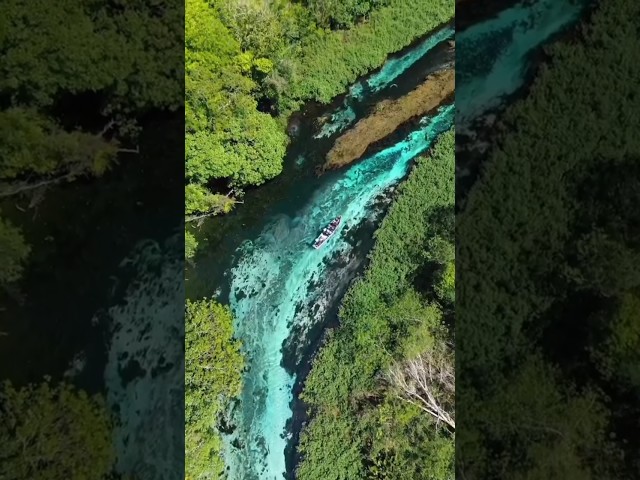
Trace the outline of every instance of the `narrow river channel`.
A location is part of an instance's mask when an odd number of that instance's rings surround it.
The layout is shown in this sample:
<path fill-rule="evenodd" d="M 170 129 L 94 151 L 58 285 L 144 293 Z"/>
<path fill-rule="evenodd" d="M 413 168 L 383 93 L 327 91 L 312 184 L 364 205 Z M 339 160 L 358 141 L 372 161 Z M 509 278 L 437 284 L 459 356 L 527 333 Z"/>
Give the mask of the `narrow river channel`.
<path fill-rule="evenodd" d="M 472 119 L 448 102 L 401 131 L 349 167 L 317 177 L 314 173 L 338 134 L 369 113 L 381 99 L 401 97 L 422 82 L 427 74 L 454 65 L 446 43 L 454 37 L 452 24 L 432 33 L 388 61 L 380 70 L 354 84 L 348 93 L 326 107 L 310 105 L 301 112 L 282 175 L 268 184 L 246 194 L 245 203 L 225 219 L 211 219 L 202 227 L 203 236 L 211 239 L 206 251 L 197 258 L 198 267 L 187 272 L 189 297 L 213 296 L 232 307 L 237 335 L 242 341 L 248 364 L 241 397 L 230 413 L 231 423 L 225 436 L 225 454 L 230 480 L 268 480 L 293 478 L 294 448 L 304 415 L 296 396 L 325 326 L 335 324 L 337 307 L 349 283 L 360 270 L 372 243 L 372 234 L 384 212 L 390 191 L 408 174 L 414 158 L 431 147 L 439 135 L 453 126 L 456 114 L 464 124 Z M 525 79 L 529 54 L 551 35 L 578 18 L 581 7 L 570 2 L 540 1 L 536 6 L 515 6 L 480 24 L 472 26 L 457 36 L 458 62 L 463 62 L 464 74 L 457 78 L 457 96 L 464 95 L 465 109 L 475 116 L 498 105 L 503 97 L 516 91 Z M 339 214 L 344 220 L 339 232 L 319 251 L 310 246 L 322 226 Z M 515 68 L 506 83 L 494 80 L 510 68 Z"/>

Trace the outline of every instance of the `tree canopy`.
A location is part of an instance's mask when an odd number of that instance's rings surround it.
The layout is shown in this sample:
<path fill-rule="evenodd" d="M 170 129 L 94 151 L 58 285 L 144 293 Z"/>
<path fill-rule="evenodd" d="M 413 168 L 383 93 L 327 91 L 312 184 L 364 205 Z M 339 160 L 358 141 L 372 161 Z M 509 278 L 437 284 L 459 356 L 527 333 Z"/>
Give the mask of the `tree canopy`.
<path fill-rule="evenodd" d="M 224 466 L 220 453 L 222 446 L 218 426 L 220 418 L 227 403 L 241 392 L 241 373 L 244 367 L 244 361 L 240 351 L 240 343 L 233 338 L 231 313 L 228 309 L 211 300 L 205 299 L 195 302 L 187 301 L 185 322 L 185 479 L 190 480 L 197 480 L 222 478 Z"/>
<path fill-rule="evenodd" d="M 64 0 L 60 2 L 9 0 L 3 4 L 3 14 L 0 20 L 0 42 L 3 46 L 0 70 L 0 96 L 3 100 L 0 112 L 0 134 L 3 140 L 0 150 L 0 198 L 5 199 L 15 195 L 40 195 L 46 188 L 84 176 L 98 176 L 111 168 L 126 144 L 136 144 L 138 118 L 152 109 L 175 110 L 183 105 L 182 82 L 184 75 L 183 58 L 174 46 L 183 43 L 182 13 L 180 9 L 160 6 L 155 0 L 107 3 L 90 0 Z M 10 243 L 0 243 L 2 256 L 11 256 L 10 265 L 22 265 L 26 259 L 25 249 L 15 249 L 16 234 Z M 20 269 L 12 267 L 11 281 L 17 280 Z M 0 242 L 8 241 L 8 237 L 2 234 Z M 4 220 L 2 230 L 8 231 Z"/>
<path fill-rule="evenodd" d="M 433 0 L 426 6 L 422 0 L 351 0 L 347 2 L 330 0 L 312 0 L 297 2 L 289 0 L 255 1 L 224 0 L 213 3 L 202 0 L 187 0 L 185 38 L 186 103 L 185 162 L 187 181 L 187 219 L 191 221 L 230 211 L 244 189 L 269 181 L 281 172 L 288 139 L 284 129 L 288 116 L 306 101 L 313 100 L 328 103 L 361 75 L 381 65 L 389 53 L 400 50 L 417 38 L 453 17 L 453 3 L 447 0 Z M 197 240 L 197 231 L 190 229 L 189 233 Z"/>
<path fill-rule="evenodd" d="M 4 383 L 0 392 L 0 441 L 3 447 L 0 452 L 0 474 L 3 478 L 12 479 L 27 478 L 35 480 L 65 479 L 74 480 L 102 479 L 110 472 L 115 458 L 111 437 L 111 418 L 102 399 L 97 396 L 90 397 L 84 392 L 66 383 L 54 385 L 47 380 L 16 389 L 9 381 Z"/>
<path fill-rule="evenodd" d="M 457 437 L 462 474 L 470 478 L 634 478 L 639 474 L 638 464 L 630 459 L 640 443 L 637 435 L 619 426 L 638 417 L 637 404 L 631 400 L 637 379 L 629 372 L 637 357 L 631 351 L 636 343 L 631 311 L 640 281 L 638 270 L 638 163 L 640 144 L 633 130 L 640 108 L 640 98 L 632 92 L 640 79 L 640 66 L 628 54 L 639 46 L 633 20 L 640 12 L 638 3 L 626 0 L 601 1 L 578 38 L 547 47 L 548 60 L 540 69 L 528 95 L 504 112 L 504 127 L 457 223 L 459 282 L 457 340 L 459 413 L 470 421 Z"/>

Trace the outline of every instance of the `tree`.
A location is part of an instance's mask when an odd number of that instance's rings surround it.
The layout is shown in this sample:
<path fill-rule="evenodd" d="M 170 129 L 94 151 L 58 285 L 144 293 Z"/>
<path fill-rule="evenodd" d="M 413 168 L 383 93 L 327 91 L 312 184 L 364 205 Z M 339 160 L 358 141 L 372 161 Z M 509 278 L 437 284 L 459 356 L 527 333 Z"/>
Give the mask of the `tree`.
<path fill-rule="evenodd" d="M 640 373 L 636 367 L 640 361 L 640 324 L 638 320 L 640 316 L 640 298 L 636 292 L 628 292 L 613 300 L 613 306 L 596 315 L 597 319 L 607 332 L 607 336 L 598 335 L 597 341 L 592 349 L 592 355 L 596 364 L 606 378 L 619 380 L 621 384 L 636 390 L 640 390 Z"/>
<path fill-rule="evenodd" d="M 198 243 L 194 235 L 190 231 L 185 231 L 185 259 L 192 259 L 195 255 L 198 245 Z"/>
<path fill-rule="evenodd" d="M 455 301 L 455 263 L 453 260 L 449 260 L 441 269 L 436 276 L 434 287 L 435 293 L 442 302 L 449 304 L 453 304 Z"/>
<path fill-rule="evenodd" d="M 55 479 L 90 480 L 103 478 L 110 470 L 115 458 L 111 438 L 111 418 L 102 399 L 98 396 L 91 396 L 69 384 L 52 385 L 49 380 L 17 389 L 9 382 L 4 383 L 0 392 L 0 442 L 2 446 L 0 453 L 0 477 L 10 479 L 50 480 Z"/>
<path fill-rule="evenodd" d="M 0 217 L 0 263 L 2 267 L 0 270 L 0 286 L 17 280 L 21 277 L 23 270 L 23 265 L 27 258 L 30 252 L 30 247 L 26 244 L 21 231 L 10 223 Z"/>
<path fill-rule="evenodd" d="M 415 405 L 436 419 L 437 423 L 443 422 L 455 430 L 455 415 L 454 410 L 455 382 L 454 365 L 452 353 L 444 348 L 437 348 L 421 354 L 414 358 L 392 366 L 386 374 L 389 381 L 397 391 L 398 396 L 406 401 Z"/>
<path fill-rule="evenodd" d="M 80 175 L 87 174 L 99 175 L 105 172 L 114 160 L 118 151 L 118 142 L 105 140 L 101 133 L 93 134 L 80 131 L 66 132 L 50 118 L 32 108 L 20 108 L 8 108 L 0 113 L 0 134 L 4 140 L 0 148 L 0 155 L 4 160 L 0 169 L 0 176 L 6 183 L 0 183 L 0 197 L 12 195 L 20 192 L 65 180 L 69 181 Z M 26 177 L 36 177 L 31 181 L 20 181 L 16 179 Z"/>
<path fill-rule="evenodd" d="M 374 9 L 389 4 L 388 0 L 307 0 L 306 2 L 314 17 L 320 26 L 324 27 L 343 28 L 347 28 L 353 25 L 359 18 L 364 16 Z"/>
<path fill-rule="evenodd" d="M 240 350 L 240 343 L 233 339 L 232 318 L 229 309 L 211 300 L 205 299 L 196 302 L 186 301 L 185 345 L 185 479 L 220 479 L 224 464 L 220 456 L 221 441 L 217 426 L 222 410 L 228 401 L 239 394 L 241 389 L 241 375 L 244 365 L 244 360 Z"/>
<path fill-rule="evenodd" d="M 187 220 L 195 220 L 204 216 L 213 215 L 220 213 L 226 213 L 231 210 L 234 200 L 224 195 L 212 193 L 202 185 L 196 184 L 188 184 L 185 189 L 185 213 L 188 215 Z M 195 215 L 201 213 L 204 215 Z"/>
<path fill-rule="evenodd" d="M 217 193 L 210 192 L 206 186 L 211 180 L 224 181 L 231 187 L 261 184 L 280 173 L 287 142 L 287 137 L 281 125 L 269 114 L 258 111 L 256 99 L 251 94 L 258 87 L 251 77 L 253 69 L 265 75 L 271 71 L 272 65 L 269 60 L 241 50 L 240 42 L 236 40 L 222 22 L 217 11 L 202 0 L 189 0 L 186 5 L 185 55 L 186 65 L 186 132 L 185 149 L 186 175 L 189 182 L 187 197 L 187 213 L 214 213 L 228 212 L 233 205 L 233 200 Z"/>
<path fill-rule="evenodd" d="M 7 0 L 3 5 L 3 14 L 0 20 L 0 43 L 2 47 L 2 62 L 0 66 L 0 95 L 3 100 L 0 110 L 0 136 L 4 140 L 0 146 L 0 198 L 26 193 L 39 199 L 45 187 L 85 176 L 99 176 L 115 164 L 119 152 L 138 150 L 121 148 L 121 142 L 135 142 L 137 134 L 136 119 L 151 109 L 175 110 L 184 103 L 182 90 L 183 56 L 172 53 L 183 40 L 182 9 L 159 5 L 155 0 L 139 0 L 132 2 L 97 2 L 93 0 L 64 0 L 54 3 L 43 0 Z M 0 226 L 0 259 L 5 267 L 0 283 L 16 279 L 28 250 L 22 238 L 3 221 Z"/>

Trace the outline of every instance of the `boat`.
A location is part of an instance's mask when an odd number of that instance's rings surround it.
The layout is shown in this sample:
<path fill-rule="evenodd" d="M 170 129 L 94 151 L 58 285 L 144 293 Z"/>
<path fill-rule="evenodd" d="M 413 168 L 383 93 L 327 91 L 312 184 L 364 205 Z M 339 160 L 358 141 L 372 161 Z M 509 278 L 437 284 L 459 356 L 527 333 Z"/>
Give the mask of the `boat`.
<path fill-rule="evenodd" d="M 313 244 L 313 248 L 318 249 L 324 245 L 327 241 L 330 238 L 334 235 L 341 223 L 342 217 L 338 216 L 333 220 L 324 228 L 322 232 L 316 239 Z"/>

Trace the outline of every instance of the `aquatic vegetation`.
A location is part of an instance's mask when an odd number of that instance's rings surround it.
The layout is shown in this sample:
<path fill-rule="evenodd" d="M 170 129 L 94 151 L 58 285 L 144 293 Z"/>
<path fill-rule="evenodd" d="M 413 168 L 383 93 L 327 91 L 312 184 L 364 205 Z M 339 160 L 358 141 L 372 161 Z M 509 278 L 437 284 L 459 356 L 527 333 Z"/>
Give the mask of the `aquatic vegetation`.
<path fill-rule="evenodd" d="M 406 95 L 396 100 L 385 100 L 379 103 L 371 115 L 360 120 L 354 127 L 337 138 L 333 146 L 327 155 L 324 169 L 340 168 L 356 160 L 362 156 L 370 145 L 390 135 L 400 126 L 411 119 L 425 115 L 453 95 L 455 86 L 455 73 L 451 68 L 428 76 L 422 84 Z"/>
<path fill-rule="evenodd" d="M 325 122 L 320 130 L 313 138 L 319 138 L 326 137 L 343 130 L 357 119 L 352 107 L 364 99 L 365 89 L 369 94 L 377 92 L 389 86 L 408 69 L 437 45 L 442 42 L 453 37 L 454 27 L 447 26 L 429 35 L 417 45 L 401 56 L 395 56 L 387 60 L 379 70 L 367 78 L 356 83 L 350 87 L 341 107 L 331 115 L 330 121 Z"/>

